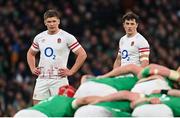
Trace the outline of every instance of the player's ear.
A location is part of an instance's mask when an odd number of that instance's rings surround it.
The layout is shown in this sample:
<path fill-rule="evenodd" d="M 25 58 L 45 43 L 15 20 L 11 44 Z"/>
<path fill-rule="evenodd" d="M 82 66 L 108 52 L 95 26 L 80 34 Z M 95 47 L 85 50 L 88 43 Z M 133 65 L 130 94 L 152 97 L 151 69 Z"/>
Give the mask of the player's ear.
<path fill-rule="evenodd" d="M 136 23 L 136 29 L 138 27 L 139 23 Z"/>
<path fill-rule="evenodd" d="M 123 24 L 123 28 L 125 28 L 125 21 Z"/>
<path fill-rule="evenodd" d="M 47 23 L 45 19 L 44 22 L 45 26 L 47 26 Z"/>
<path fill-rule="evenodd" d="M 60 24 L 60 19 L 58 19 L 58 24 Z"/>

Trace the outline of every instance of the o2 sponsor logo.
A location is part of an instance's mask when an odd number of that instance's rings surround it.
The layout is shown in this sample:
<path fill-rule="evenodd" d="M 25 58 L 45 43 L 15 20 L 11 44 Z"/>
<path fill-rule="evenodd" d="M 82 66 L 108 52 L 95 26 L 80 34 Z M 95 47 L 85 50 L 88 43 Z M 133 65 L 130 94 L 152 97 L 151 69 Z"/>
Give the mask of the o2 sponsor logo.
<path fill-rule="evenodd" d="M 53 49 L 50 47 L 46 47 L 44 51 L 45 56 L 48 57 L 52 58 L 54 60 L 56 56 L 54 53 Z"/>
<path fill-rule="evenodd" d="M 130 59 L 129 54 L 128 56 L 128 51 L 127 50 L 123 50 L 122 53 L 122 59 L 127 59 L 128 62 Z"/>

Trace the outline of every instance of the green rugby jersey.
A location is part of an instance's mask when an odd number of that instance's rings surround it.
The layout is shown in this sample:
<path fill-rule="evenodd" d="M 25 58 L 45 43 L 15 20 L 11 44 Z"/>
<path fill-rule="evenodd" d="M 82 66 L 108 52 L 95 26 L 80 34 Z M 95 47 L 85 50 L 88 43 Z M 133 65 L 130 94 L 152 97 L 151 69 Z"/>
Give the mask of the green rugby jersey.
<path fill-rule="evenodd" d="M 92 77 L 91 81 L 92 81 L 105 84 L 110 86 L 114 88 L 119 91 L 120 90 L 131 90 L 134 86 L 138 80 L 138 79 L 137 77 L 127 76 L 121 76 L 119 77 L 109 78 L 95 79 L 95 78 L 93 79 Z"/>
<path fill-rule="evenodd" d="M 75 109 L 73 109 L 71 103 L 72 105 L 72 101 L 76 98 L 68 98 L 70 97 L 55 95 L 57 96 L 53 96 L 49 98 L 46 100 L 41 101 L 41 102 L 34 106 L 29 109 L 33 109 L 41 112 L 45 114 L 49 117 L 72 117 L 74 115 Z"/>
<path fill-rule="evenodd" d="M 95 105 L 100 106 L 105 108 L 112 113 L 113 117 L 130 117 L 131 115 L 131 111 L 132 109 L 130 107 L 130 103 L 131 102 L 127 101 L 123 100 L 125 101 L 119 101 L 105 102 L 98 103 Z"/>
<path fill-rule="evenodd" d="M 163 94 L 153 94 L 146 96 L 149 98 L 159 98 L 162 103 L 168 105 L 166 106 L 170 107 L 173 112 L 173 114 L 175 117 L 179 117 L 180 115 L 180 97 L 171 96 Z M 146 102 L 138 105 L 136 106 L 139 106 L 145 104 L 150 104 Z"/>

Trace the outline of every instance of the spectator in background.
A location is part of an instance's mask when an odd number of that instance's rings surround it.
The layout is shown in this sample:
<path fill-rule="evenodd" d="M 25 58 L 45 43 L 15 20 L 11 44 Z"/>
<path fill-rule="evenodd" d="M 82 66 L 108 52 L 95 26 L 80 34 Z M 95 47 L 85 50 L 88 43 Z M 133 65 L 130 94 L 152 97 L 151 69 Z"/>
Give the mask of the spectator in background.
<path fill-rule="evenodd" d="M 139 20 L 139 16 L 132 12 L 129 12 L 125 14 L 122 19 L 123 21 L 123 26 L 125 30 L 126 34 L 126 35 L 121 38 L 119 44 L 119 49 L 118 54 L 114 63 L 114 67 L 112 68 L 115 68 L 119 66 L 123 66 L 129 64 L 135 64 L 144 67 L 148 65 L 149 63 L 149 54 L 150 52 L 149 45 L 146 39 L 139 33 L 137 31 Z"/>

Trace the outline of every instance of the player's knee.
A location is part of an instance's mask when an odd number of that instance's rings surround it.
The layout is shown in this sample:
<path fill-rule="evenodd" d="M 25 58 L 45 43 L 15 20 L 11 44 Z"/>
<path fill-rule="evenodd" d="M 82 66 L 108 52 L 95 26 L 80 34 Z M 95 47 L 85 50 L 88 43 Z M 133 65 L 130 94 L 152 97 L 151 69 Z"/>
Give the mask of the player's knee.
<path fill-rule="evenodd" d="M 152 104 L 154 105 L 150 104 L 146 104 L 148 105 L 143 105 L 136 108 L 134 110 L 132 114 L 132 116 L 139 117 L 145 117 L 154 116 L 158 117 L 162 116 L 167 117 L 172 117 L 173 115 L 173 113 L 171 109 L 167 106 L 163 104 Z"/>
<path fill-rule="evenodd" d="M 75 112 L 74 117 L 112 117 L 112 116 L 111 112 L 105 109 L 104 107 L 92 105 L 89 105 L 81 107 Z"/>

